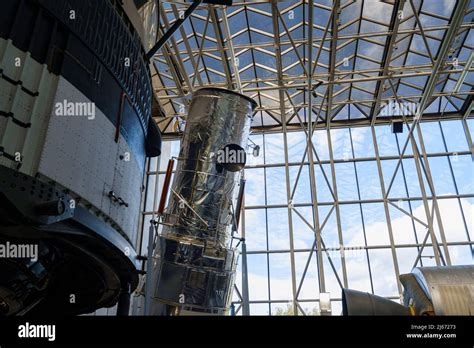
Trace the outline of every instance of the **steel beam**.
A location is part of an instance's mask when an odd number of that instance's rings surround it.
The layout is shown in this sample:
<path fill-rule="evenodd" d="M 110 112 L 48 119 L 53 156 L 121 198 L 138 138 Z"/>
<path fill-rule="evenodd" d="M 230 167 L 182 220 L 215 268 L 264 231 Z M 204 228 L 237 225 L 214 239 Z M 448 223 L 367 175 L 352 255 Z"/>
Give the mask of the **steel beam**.
<path fill-rule="evenodd" d="M 398 260 L 396 252 L 391 218 L 387 200 L 387 196 L 385 186 L 385 182 L 379 154 L 379 149 L 374 126 L 371 126 L 371 131 L 373 143 L 378 171 L 379 181 L 383 199 L 385 217 L 389 235 L 390 245 L 396 278 L 397 278 L 397 286 L 401 297 L 402 293 L 402 288 L 399 279 L 400 272 L 399 271 Z"/>
<path fill-rule="evenodd" d="M 223 65 L 224 70 L 227 83 L 227 88 L 234 90 L 236 89 L 232 80 L 232 75 L 231 71 L 228 57 L 226 52 L 224 48 L 224 37 L 219 22 L 219 17 L 217 12 L 215 8 L 211 5 L 209 5 L 209 10 L 211 17 L 217 41 L 217 43 L 221 57 L 221 61 Z"/>
<path fill-rule="evenodd" d="M 344 287 L 347 288 L 348 286 L 347 273 L 345 256 L 344 247 L 343 249 L 344 243 L 342 232 L 341 219 L 339 204 L 338 191 L 337 186 L 335 165 L 334 163 L 331 132 L 330 129 L 326 129 L 326 134 L 328 141 L 329 158 L 331 170 L 333 189 L 334 197 L 335 201 L 336 221 L 338 233 L 339 244 L 341 247 L 341 265 L 343 276 Z"/>
<path fill-rule="evenodd" d="M 335 79 L 336 57 L 337 52 L 338 30 L 339 24 L 340 4 L 340 0 L 335 0 L 333 4 L 332 17 L 331 43 L 330 49 L 329 64 L 329 81 L 333 83 Z M 332 119 L 333 99 L 334 95 L 334 84 L 332 83 L 328 85 L 327 109 L 326 110 L 326 121 L 328 129 L 330 128 L 330 124 Z M 312 25 L 310 30 L 312 33 Z M 312 50 L 312 44 L 311 47 Z"/>
<path fill-rule="evenodd" d="M 184 44 L 186 49 L 186 51 L 185 51 L 188 56 L 190 61 L 193 66 L 195 76 L 196 74 L 197 76 L 199 85 L 202 86 L 203 82 L 199 72 L 199 64 L 195 61 L 193 52 L 185 31 L 183 27 L 181 25 L 180 29 L 180 33 Z M 179 18 L 179 12 L 176 6 L 177 5 L 172 5 L 173 12 L 177 18 L 178 16 Z M 194 87 L 194 83 L 191 83 L 191 87 Z M 178 51 L 181 56 L 182 53 Z"/>
<path fill-rule="evenodd" d="M 177 64 L 178 62 L 177 67 L 179 71 L 182 78 L 183 78 L 186 83 L 188 87 L 188 91 L 186 92 L 193 92 L 193 87 L 186 71 L 184 63 L 180 53 L 179 52 L 178 46 L 174 37 L 170 37 L 169 40 L 173 49 L 174 53 L 173 57 L 176 58 Z M 162 16 L 162 21 L 164 25 L 165 29 L 170 30 L 169 22 L 167 17 L 166 16 Z M 177 17 L 179 17 L 179 13 L 176 13 Z M 182 29 L 182 27 L 179 28 Z M 189 58 L 192 59 L 192 57 Z"/>
<path fill-rule="evenodd" d="M 312 81 L 312 75 L 308 72 L 312 72 L 312 57 L 313 19 L 314 11 L 313 0 L 308 0 L 308 26 L 307 59 L 307 72 L 309 73 L 307 77 L 307 96 L 306 96 L 308 104 L 307 115 L 308 121 L 307 144 L 307 151 L 309 163 L 309 169 L 311 193 L 313 218 L 313 225 L 316 232 L 317 262 L 318 269 L 319 289 L 320 292 L 326 292 L 323 257 L 322 249 L 321 232 L 319 220 L 318 201 L 316 191 L 316 182 L 313 155 L 313 144 L 312 140 L 313 130 L 313 126 L 312 93 L 313 88 Z"/>
<path fill-rule="evenodd" d="M 290 178 L 288 163 L 288 145 L 286 127 L 286 122 L 285 97 L 283 89 L 279 89 L 279 94 L 280 108 L 283 132 L 283 142 L 285 166 L 285 177 L 286 185 L 287 203 L 288 227 L 290 251 L 291 274 L 292 286 L 292 306 L 294 315 L 298 315 L 298 309 L 296 285 L 296 270 L 294 252 L 293 220 L 292 218 L 291 203 Z M 276 62 L 278 74 L 278 83 L 282 85 L 282 72 L 283 70 L 281 58 L 281 47 L 279 41 L 280 37 L 279 30 L 277 2 L 276 0 L 272 2 L 272 18 L 273 30 L 275 37 L 275 42 Z"/>
<path fill-rule="evenodd" d="M 334 81 L 324 82 L 321 84 L 322 86 L 337 85 L 349 85 L 358 82 L 365 82 L 387 80 L 398 78 L 404 78 L 424 76 L 432 76 L 430 72 L 427 71 L 410 74 L 411 73 L 396 75 L 378 76 L 374 76 L 346 79 L 338 79 Z M 272 91 L 282 89 L 291 89 L 293 90 L 305 88 L 307 84 L 299 83 L 295 83 L 290 81 L 282 86 L 272 85 L 272 81 L 266 81 L 259 79 L 242 82 L 242 86 L 257 83 L 264 83 L 268 86 L 260 87 L 253 87 L 247 88 L 243 87 L 243 92 L 259 92 Z M 366 98 L 364 99 L 357 99 L 337 102 L 333 102 L 333 106 L 344 105 L 349 104 L 364 103 L 368 104 L 377 101 L 373 98 Z M 474 92 L 470 91 L 460 91 L 455 93 L 451 92 L 441 92 L 433 93 L 433 97 L 450 96 L 470 96 L 474 95 Z M 424 95 L 417 94 L 403 95 L 403 98 L 407 100 L 414 99 L 419 99 Z M 178 88 L 171 87 L 170 88 L 163 87 L 154 89 L 154 91 L 157 92 L 168 90 L 175 90 Z M 161 96 L 158 99 L 173 99 L 178 97 L 171 95 Z M 206 86 L 218 86 L 225 87 L 225 84 L 219 83 L 214 83 Z M 381 101 L 390 101 L 392 97 L 381 98 Z M 449 72 L 454 74 L 463 70 L 452 70 Z M 469 72 L 474 72 L 474 69 L 470 69 Z M 358 74 L 354 71 L 354 75 Z M 299 106 L 304 104 L 299 103 Z"/>
<path fill-rule="evenodd" d="M 362 33 L 343 35 L 339 35 L 339 40 L 364 39 L 370 40 L 372 38 L 391 36 L 393 33 L 389 31 L 385 31 L 381 32 Z M 274 47 L 274 41 L 270 42 L 248 43 L 242 44 L 238 44 L 233 47 L 237 50 L 252 49 L 259 48 Z M 450 25 L 438 25 L 436 26 L 428 26 L 424 27 L 424 32 L 444 31 L 448 29 Z M 419 27 L 412 29 L 402 29 L 397 33 L 400 35 L 421 34 Z M 331 38 L 326 38 L 314 38 L 312 43 L 318 43 L 331 40 Z M 462 23 L 461 28 L 467 29 L 474 28 L 474 23 Z M 293 39 L 295 45 L 305 44 L 308 41 L 305 39 Z M 283 46 L 292 44 L 290 40 L 281 40 L 281 45 Z M 218 48 L 211 47 L 206 50 L 209 52 L 218 52 Z M 198 49 L 193 49 L 191 53 L 196 54 Z M 185 50 L 179 52 L 182 54 L 186 54 Z M 160 56 L 160 52 L 155 55 Z"/>
<path fill-rule="evenodd" d="M 402 11 L 405 4 L 405 0 L 401 0 L 394 3 L 393 8 L 392 18 L 389 30 L 393 33 L 387 40 L 387 44 L 384 51 L 382 60 L 383 64 L 383 69 L 379 76 L 388 76 L 394 47 L 397 41 L 397 35 L 401 19 L 398 11 Z M 380 110 L 381 101 L 384 90 L 385 85 L 384 80 L 378 80 L 376 88 L 376 99 L 371 111 L 371 125 L 374 126 L 376 118 Z"/>
<path fill-rule="evenodd" d="M 237 90 L 241 93 L 243 93 L 241 81 L 239 71 L 239 64 L 237 64 L 237 60 L 231 36 L 231 33 L 225 8 L 221 8 L 222 22 L 224 27 L 225 43 L 227 47 L 230 54 L 231 63 L 233 68 L 235 81 Z"/>
<path fill-rule="evenodd" d="M 204 0 L 194 0 L 192 4 L 189 7 L 184 13 L 182 17 L 178 18 L 174 24 L 169 29 L 147 53 L 147 57 L 150 61 L 152 58 L 164 45 L 172 36 L 182 25 L 186 20 L 203 1 Z"/>

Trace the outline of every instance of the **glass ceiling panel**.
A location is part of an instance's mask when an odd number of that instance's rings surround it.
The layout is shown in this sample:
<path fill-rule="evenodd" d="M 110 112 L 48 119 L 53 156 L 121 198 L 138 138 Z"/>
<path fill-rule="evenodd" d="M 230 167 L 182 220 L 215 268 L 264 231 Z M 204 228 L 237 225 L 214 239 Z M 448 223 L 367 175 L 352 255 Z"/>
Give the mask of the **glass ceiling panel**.
<path fill-rule="evenodd" d="M 395 1 L 361 0 L 341 1 L 341 9 L 333 9 L 333 0 L 314 0 L 312 24 L 313 32 L 311 72 L 313 76 L 312 85 L 318 87 L 313 92 L 312 102 L 317 112 L 322 104 L 320 123 L 324 122 L 328 103 L 327 92 L 332 94 L 332 117 L 338 121 L 364 119 L 370 122 L 388 99 L 396 96 L 401 100 L 419 103 L 430 79 L 434 81 L 430 101 L 438 100 L 444 95 L 452 96 L 444 114 L 463 111 L 472 98 L 474 79 L 473 74 L 466 65 L 471 56 L 474 45 L 473 23 L 474 3 L 459 2 L 454 0 L 430 1 L 412 0 L 413 6 L 419 16 L 417 20 L 410 1 L 405 1 L 401 16 L 393 16 Z M 191 91 L 204 86 L 231 88 L 256 98 L 260 108 L 269 112 L 261 115 L 259 127 L 277 126 L 281 107 L 289 108 L 293 104 L 299 109 L 307 107 L 308 93 L 306 72 L 308 65 L 308 0 L 277 1 L 275 12 L 270 1 L 263 0 L 224 8 L 210 5 L 201 5 L 173 36 L 177 47 L 169 40 L 167 51 L 159 50 L 154 58 L 160 83 L 156 88 L 161 106 L 176 101 L 176 95 L 190 97 Z M 171 4 L 164 1 L 161 8 L 170 26 L 174 23 L 178 14 L 189 6 L 175 1 Z M 456 27 L 445 52 L 440 52 L 456 12 L 462 9 L 462 27 Z M 426 112 L 441 112 L 445 103 L 431 102 Z M 437 58 L 442 54 L 446 61 L 439 67 L 435 77 L 431 78 Z M 291 95 L 291 104 L 286 91 L 284 100 L 280 101 L 279 84 Z M 279 35 L 280 49 L 275 49 L 275 37 Z M 290 124 L 298 123 L 297 118 L 291 117 Z M 164 33 L 169 26 L 160 22 Z M 197 65 L 199 78 L 194 77 Z M 161 121 L 162 129 L 169 123 Z M 396 93 L 390 88 L 389 78 Z M 455 90 L 461 76 L 463 80 Z M 182 78 L 175 82 L 176 75 Z M 278 32 L 273 28 L 278 24 Z M 216 35 L 217 27 L 221 35 Z M 394 27 L 399 29 L 392 33 Z"/>

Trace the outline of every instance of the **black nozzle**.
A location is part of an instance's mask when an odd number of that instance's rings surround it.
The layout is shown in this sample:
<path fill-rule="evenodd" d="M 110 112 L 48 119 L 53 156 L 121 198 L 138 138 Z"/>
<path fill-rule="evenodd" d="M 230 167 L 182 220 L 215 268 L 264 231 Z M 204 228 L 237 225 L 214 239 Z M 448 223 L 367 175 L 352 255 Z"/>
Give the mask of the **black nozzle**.
<path fill-rule="evenodd" d="M 342 289 L 343 315 L 348 316 L 348 315 L 365 316 L 407 316 L 411 314 L 409 308 L 382 297 L 359 291 L 347 289 Z"/>

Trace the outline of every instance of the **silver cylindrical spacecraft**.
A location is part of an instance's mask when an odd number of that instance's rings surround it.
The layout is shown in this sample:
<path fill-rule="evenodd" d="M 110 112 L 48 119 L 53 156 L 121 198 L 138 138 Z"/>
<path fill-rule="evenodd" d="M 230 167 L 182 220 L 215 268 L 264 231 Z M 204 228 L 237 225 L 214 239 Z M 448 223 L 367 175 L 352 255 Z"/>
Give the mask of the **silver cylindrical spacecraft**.
<path fill-rule="evenodd" d="M 157 1 L 108 0 L 6 0 L 1 2 L 0 19 L 0 250 L 4 245 L 29 246 L 38 251 L 28 257 L 0 257 L 0 315 L 78 314 L 91 312 L 98 308 L 111 307 L 138 285 L 141 263 L 137 254 L 140 238 L 138 231 L 146 157 L 157 157 L 160 153 L 161 141 L 160 132 L 152 117 L 153 93 L 149 62 L 146 53 L 156 39 Z M 76 297 L 74 301 L 69 300 L 71 293 Z"/>
<path fill-rule="evenodd" d="M 152 280 L 155 290 L 152 296 L 151 313 L 159 315 L 194 314 L 198 313 L 223 315 L 229 308 L 233 287 L 237 256 L 236 250 L 230 246 L 232 228 L 235 227 L 235 214 L 240 172 L 245 163 L 245 152 L 252 118 L 256 103 L 252 99 L 234 92 L 217 88 L 203 88 L 194 93 L 190 107 L 170 195 L 169 205 L 163 216 L 161 233 L 157 239 L 153 260 L 153 270 Z"/>

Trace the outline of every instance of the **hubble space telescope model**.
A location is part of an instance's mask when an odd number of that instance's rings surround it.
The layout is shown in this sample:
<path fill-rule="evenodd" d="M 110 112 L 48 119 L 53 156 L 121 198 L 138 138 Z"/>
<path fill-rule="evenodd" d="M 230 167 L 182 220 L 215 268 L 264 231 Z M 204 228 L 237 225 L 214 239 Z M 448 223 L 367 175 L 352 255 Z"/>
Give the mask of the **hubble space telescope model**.
<path fill-rule="evenodd" d="M 128 313 L 129 295 L 137 286 L 141 265 L 137 257 L 138 230 L 143 181 L 145 170 L 145 158 L 159 156 L 161 149 L 161 134 L 152 118 L 153 95 L 149 65 L 146 52 L 156 41 L 157 5 L 156 1 L 110 0 L 2 0 L 0 12 L 0 246 L 16 247 L 35 246 L 35 257 L 0 257 L 0 315 L 43 314 L 80 314 L 119 304 L 118 313 Z"/>
<path fill-rule="evenodd" d="M 163 196 L 160 204 L 159 213 L 163 213 L 161 222 L 162 232 L 156 237 L 153 258 L 153 271 L 151 280 L 154 290 L 151 296 L 150 315 L 223 315 L 228 313 L 234 286 L 234 280 L 238 254 L 235 245 L 232 246 L 233 234 L 237 229 L 244 185 L 240 171 L 244 168 L 247 144 L 253 112 L 257 104 L 251 99 L 243 95 L 223 89 L 215 88 L 203 88 L 194 93 L 187 118 L 167 210 L 163 211 L 165 200 Z M 172 165 L 169 165 L 163 192 L 167 192 Z"/>

